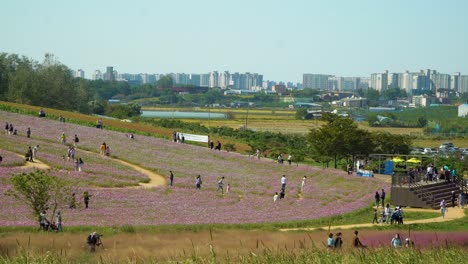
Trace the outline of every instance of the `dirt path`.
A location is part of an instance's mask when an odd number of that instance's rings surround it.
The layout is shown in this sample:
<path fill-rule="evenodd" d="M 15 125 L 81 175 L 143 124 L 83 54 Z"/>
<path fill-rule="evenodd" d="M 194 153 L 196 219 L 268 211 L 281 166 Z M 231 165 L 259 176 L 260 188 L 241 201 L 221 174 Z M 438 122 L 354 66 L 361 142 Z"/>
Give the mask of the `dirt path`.
<path fill-rule="evenodd" d="M 427 219 L 413 220 L 404 221 L 405 224 L 428 223 L 441 222 L 450 221 L 464 217 L 464 210 L 461 208 L 455 207 L 457 208 L 450 208 L 446 211 L 445 218 L 439 217 Z M 357 224 L 343 225 L 331 226 L 330 229 L 351 229 L 367 227 L 378 226 L 378 224 L 365 223 L 363 224 Z M 284 229 L 280 229 L 280 231 L 296 231 L 301 230 L 312 231 L 320 229 L 328 230 L 329 226 L 321 226 L 323 227 L 305 228 L 298 228 Z M 438 212 L 438 210 L 427 209 L 411 208 L 404 208 L 404 211 L 410 212 L 408 211 L 431 212 Z"/>
<path fill-rule="evenodd" d="M 28 161 L 20 168 L 29 168 L 44 169 L 44 170 L 52 168 L 50 166 L 40 161 L 41 160 L 34 159 L 34 162 L 30 162 Z M 18 156 L 23 158 L 24 156 L 17 154 Z"/>
<path fill-rule="evenodd" d="M 162 186 L 166 185 L 166 181 L 164 177 L 158 174 L 134 164 L 118 159 L 110 157 L 106 157 L 104 158 L 109 159 L 118 162 L 139 172 L 146 175 L 151 180 L 147 183 L 139 183 L 140 186 L 144 188 L 150 188 Z M 98 155 L 98 153 L 82 149 L 76 149 L 78 150 L 86 153 Z M 135 188 L 133 187 L 124 187 L 127 188 Z"/>

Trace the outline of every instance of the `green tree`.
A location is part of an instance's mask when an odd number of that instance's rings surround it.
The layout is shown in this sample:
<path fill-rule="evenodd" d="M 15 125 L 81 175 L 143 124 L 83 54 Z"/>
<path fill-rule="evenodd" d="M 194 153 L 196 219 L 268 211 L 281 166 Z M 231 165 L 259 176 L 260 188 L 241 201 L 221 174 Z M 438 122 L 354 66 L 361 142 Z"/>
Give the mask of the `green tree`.
<path fill-rule="evenodd" d="M 308 136 L 308 140 L 314 151 L 316 157 L 331 157 L 334 161 L 334 167 L 337 168 L 338 159 L 351 157 L 353 160 L 358 155 L 366 156 L 372 152 L 373 146 L 369 132 L 358 128 L 351 118 L 345 118 L 332 114 L 326 114 L 321 118 L 328 123 L 317 129 L 311 130 Z"/>
<path fill-rule="evenodd" d="M 33 217 L 38 218 L 40 213 L 47 210 L 51 212 L 51 216 L 54 216 L 57 209 L 67 204 L 71 195 L 72 191 L 69 183 L 54 176 L 49 175 L 50 171 L 35 170 L 35 171 L 28 173 L 24 173 L 12 175 L 9 181 L 12 186 L 5 194 L 13 197 L 17 200 L 27 205 L 31 210 Z"/>
<path fill-rule="evenodd" d="M 374 152 L 381 154 L 409 154 L 411 145 L 412 145 L 412 141 L 409 136 L 403 135 L 391 134 L 387 132 L 377 132 L 372 135 L 372 140 L 375 146 Z"/>
<path fill-rule="evenodd" d="M 168 75 L 162 75 L 158 81 L 157 80 L 156 87 L 159 88 L 172 88 L 173 86 L 173 79 Z"/>
<path fill-rule="evenodd" d="M 295 118 L 301 120 L 306 119 L 306 115 L 308 114 L 306 108 L 299 108 L 296 110 L 295 117 Z"/>

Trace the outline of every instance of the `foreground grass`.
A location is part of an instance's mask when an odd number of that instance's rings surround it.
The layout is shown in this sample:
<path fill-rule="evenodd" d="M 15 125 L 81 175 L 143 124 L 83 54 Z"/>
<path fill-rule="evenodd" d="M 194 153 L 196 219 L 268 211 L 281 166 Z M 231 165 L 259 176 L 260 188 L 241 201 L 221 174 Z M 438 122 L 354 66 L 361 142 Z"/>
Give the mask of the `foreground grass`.
<path fill-rule="evenodd" d="M 402 248 L 398 249 L 388 248 L 368 249 L 333 250 L 319 249 L 314 247 L 310 248 L 305 248 L 303 244 L 299 244 L 298 248 L 286 249 L 280 249 L 268 248 L 255 250 L 248 253 L 230 252 L 217 252 L 215 245 L 209 244 L 210 252 L 210 256 L 200 256 L 195 249 L 191 252 L 180 252 L 180 255 L 175 257 L 159 258 L 148 256 L 135 255 L 120 259 L 110 254 L 105 254 L 95 255 L 84 253 L 78 257 L 70 258 L 66 256 L 66 252 L 57 253 L 48 251 L 46 252 L 37 252 L 27 249 L 20 249 L 17 255 L 12 257 L 8 256 L 0 257 L 0 263 L 93 263 L 423 263 L 427 264 L 436 263 L 465 263 L 468 256 L 468 250 L 462 248 L 447 246 L 443 248 L 436 248 L 419 250 Z"/>

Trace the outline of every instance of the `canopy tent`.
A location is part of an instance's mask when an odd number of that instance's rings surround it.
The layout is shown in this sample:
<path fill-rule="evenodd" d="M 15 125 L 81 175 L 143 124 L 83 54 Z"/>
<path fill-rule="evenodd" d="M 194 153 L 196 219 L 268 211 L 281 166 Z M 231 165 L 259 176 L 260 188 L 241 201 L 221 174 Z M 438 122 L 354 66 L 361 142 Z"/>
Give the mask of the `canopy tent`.
<path fill-rule="evenodd" d="M 412 158 L 407 160 L 408 163 L 421 163 L 421 160 L 418 159 L 414 157 Z"/>
<path fill-rule="evenodd" d="M 406 161 L 405 160 L 399 157 L 395 157 L 391 160 L 396 163 L 402 162 Z"/>

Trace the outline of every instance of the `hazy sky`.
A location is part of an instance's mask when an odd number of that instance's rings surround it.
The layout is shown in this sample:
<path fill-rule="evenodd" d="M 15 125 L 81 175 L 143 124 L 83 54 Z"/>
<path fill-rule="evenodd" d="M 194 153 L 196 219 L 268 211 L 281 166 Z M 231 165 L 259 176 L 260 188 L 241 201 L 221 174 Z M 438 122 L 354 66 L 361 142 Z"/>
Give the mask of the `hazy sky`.
<path fill-rule="evenodd" d="M 74 69 L 83 68 L 88 79 L 95 69 L 105 70 L 105 66 L 113 66 L 118 72 L 141 73 L 167 73 L 172 72 L 203 73 L 213 70 L 263 73 L 265 80 L 302 81 L 302 73 L 323 73 L 344 76 L 367 76 L 374 72 L 388 71 L 399 72 L 406 70 L 416 71 L 423 68 L 435 69 L 447 73 L 458 71 L 468 75 L 468 1 L 462 0 L 316 0 L 234 0 L 230 1 L 214 0 L 135 0 L 131 1 L 109 0 L 0 0 L 0 52 L 17 53 L 41 61 L 46 52 L 52 53 L 63 63 Z"/>

